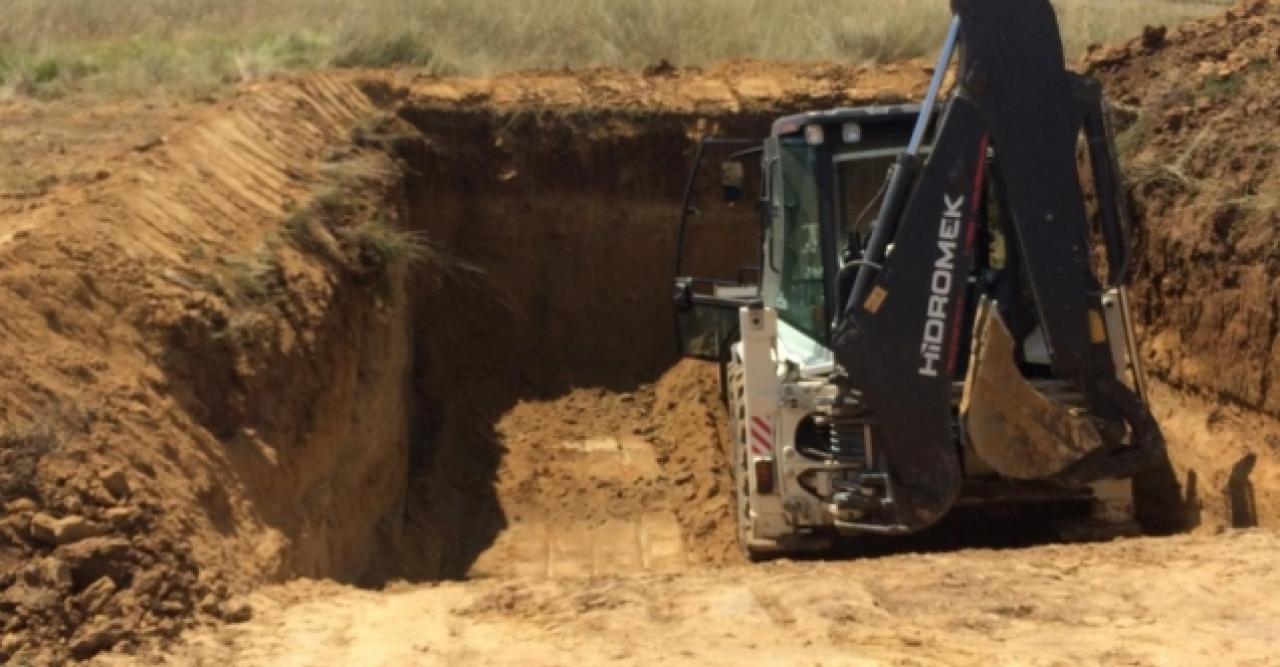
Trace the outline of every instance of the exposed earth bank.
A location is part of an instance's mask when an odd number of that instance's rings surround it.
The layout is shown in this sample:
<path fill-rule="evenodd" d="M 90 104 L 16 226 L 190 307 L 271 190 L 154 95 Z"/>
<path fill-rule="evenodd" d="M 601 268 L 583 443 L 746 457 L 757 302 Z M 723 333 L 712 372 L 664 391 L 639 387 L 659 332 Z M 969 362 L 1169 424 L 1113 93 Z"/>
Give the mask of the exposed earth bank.
<path fill-rule="evenodd" d="M 1154 399 L 1196 521 L 1208 525 L 1280 525 L 1280 311 L 1280 68 L 1280 2 L 1244 1 L 1223 16 L 1170 29 L 1155 29 L 1125 45 L 1096 51 L 1086 59 L 1084 70 L 1101 79 L 1116 106 L 1117 142 L 1123 154 L 1141 226 L 1133 289 L 1147 369 L 1158 380 Z"/>

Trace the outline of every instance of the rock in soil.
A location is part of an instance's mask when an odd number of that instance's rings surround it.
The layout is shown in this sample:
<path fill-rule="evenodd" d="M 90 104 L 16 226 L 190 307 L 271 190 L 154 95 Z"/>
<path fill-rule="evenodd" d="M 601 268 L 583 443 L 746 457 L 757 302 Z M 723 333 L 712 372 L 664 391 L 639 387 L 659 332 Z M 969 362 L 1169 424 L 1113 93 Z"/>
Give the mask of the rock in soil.
<path fill-rule="evenodd" d="M 45 513 L 37 513 L 33 518 L 31 524 L 31 533 L 34 538 L 49 545 L 65 545 L 74 543 L 85 539 L 102 535 L 106 533 L 105 528 L 88 520 L 84 516 L 73 515 L 61 518 L 55 518 Z"/>
<path fill-rule="evenodd" d="M 91 615 L 96 614 L 107 602 L 118 589 L 115 583 L 110 577 L 102 576 L 78 595 L 77 599 L 85 613 Z"/>
<path fill-rule="evenodd" d="M 125 635 L 125 629 L 123 623 L 118 620 L 97 619 L 84 625 L 72 640 L 69 647 L 72 656 L 79 660 L 84 660 L 110 648 Z"/>
<path fill-rule="evenodd" d="M 123 470 L 117 467 L 108 467 L 99 472 L 99 478 L 108 492 L 118 500 L 127 497 L 130 492 L 130 486 Z"/>

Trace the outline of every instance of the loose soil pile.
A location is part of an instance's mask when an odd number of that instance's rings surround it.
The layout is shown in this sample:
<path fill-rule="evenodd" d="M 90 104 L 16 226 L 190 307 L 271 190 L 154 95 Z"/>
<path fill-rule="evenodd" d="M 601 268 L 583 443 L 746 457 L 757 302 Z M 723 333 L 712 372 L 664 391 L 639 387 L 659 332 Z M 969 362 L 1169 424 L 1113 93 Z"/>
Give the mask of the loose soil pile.
<path fill-rule="evenodd" d="M 633 392 L 616 392 L 603 388 L 577 389 L 550 401 L 521 401 L 502 417 L 495 429 L 505 448 L 497 474 L 497 493 L 507 522 L 545 521 L 597 525 L 613 519 L 629 520 L 656 512 L 674 512 L 684 537 L 685 553 L 693 563 L 719 563 L 738 558 L 733 523 L 724 519 L 729 512 L 727 432 L 723 407 L 719 402 L 718 373 L 713 365 L 689 362 L 678 365 L 651 385 L 643 385 Z M 593 464 L 592 454 L 565 445 L 608 439 L 651 444 L 660 473 L 654 477 L 639 469 Z"/>

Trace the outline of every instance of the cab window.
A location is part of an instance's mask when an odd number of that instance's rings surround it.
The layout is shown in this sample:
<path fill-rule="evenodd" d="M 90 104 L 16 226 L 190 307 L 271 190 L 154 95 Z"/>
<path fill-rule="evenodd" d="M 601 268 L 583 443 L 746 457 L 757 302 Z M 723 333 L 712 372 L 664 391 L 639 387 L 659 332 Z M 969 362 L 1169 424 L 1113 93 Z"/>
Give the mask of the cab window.
<path fill-rule="evenodd" d="M 793 142 L 784 140 L 780 146 L 782 207 L 780 212 L 775 212 L 774 227 L 779 236 L 774 247 L 780 250 L 775 267 L 780 274 L 776 308 L 781 319 L 818 341 L 825 341 L 827 336 L 826 291 L 821 234 L 819 192 L 814 177 L 818 151 L 801 141 Z"/>

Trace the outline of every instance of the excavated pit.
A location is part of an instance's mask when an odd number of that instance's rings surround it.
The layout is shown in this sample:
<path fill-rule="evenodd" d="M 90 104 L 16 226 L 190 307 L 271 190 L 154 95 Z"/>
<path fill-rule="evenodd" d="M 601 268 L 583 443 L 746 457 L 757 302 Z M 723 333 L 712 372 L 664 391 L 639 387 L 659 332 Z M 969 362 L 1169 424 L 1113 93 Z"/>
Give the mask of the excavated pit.
<path fill-rule="evenodd" d="M 630 569 L 675 569 L 689 564 L 737 562 L 717 371 L 713 365 L 677 362 L 671 324 L 670 283 L 682 191 L 696 137 L 708 132 L 755 137 L 767 131 L 773 115 L 743 114 L 713 118 L 663 113 L 509 113 L 435 108 L 405 103 L 397 113 L 416 135 L 394 145 L 404 173 L 411 228 L 428 235 L 458 267 L 425 266 L 445 277 L 440 282 L 408 276 L 412 405 L 409 478 L 402 528 L 364 580 L 375 583 L 394 577 L 423 579 L 512 574 L 591 574 Z M 844 552 L 850 557 L 982 547 L 1025 547 L 1058 538 L 1045 514 L 965 509 L 933 531 L 909 540 L 869 540 Z M 756 254 L 758 224 L 750 211 L 721 207 L 713 169 L 702 172 L 687 261 L 701 276 L 730 277 Z"/>
<path fill-rule="evenodd" d="M 534 568 L 547 571 L 724 561 L 733 559 L 716 370 L 695 363 L 677 366 L 669 292 L 682 191 L 696 136 L 712 128 L 694 115 L 625 113 L 509 113 L 447 110 L 406 104 L 397 112 L 418 134 L 397 144 L 412 227 L 432 240 L 446 257 L 439 281 L 408 277 L 413 415 L 408 489 L 402 531 L 391 549 L 397 556 L 366 578 L 434 578 L 511 572 L 510 561 L 533 548 Z M 693 231 L 691 264 L 723 276 L 733 276 L 743 257 L 753 257 L 758 230 L 747 213 L 709 207 Z M 719 133 L 757 135 L 767 129 L 770 117 L 746 114 L 714 121 Z M 607 541 L 649 545 L 614 555 L 615 563 L 599 562 Z M 538 553 L 563 550 L 555 565 Z"/>

